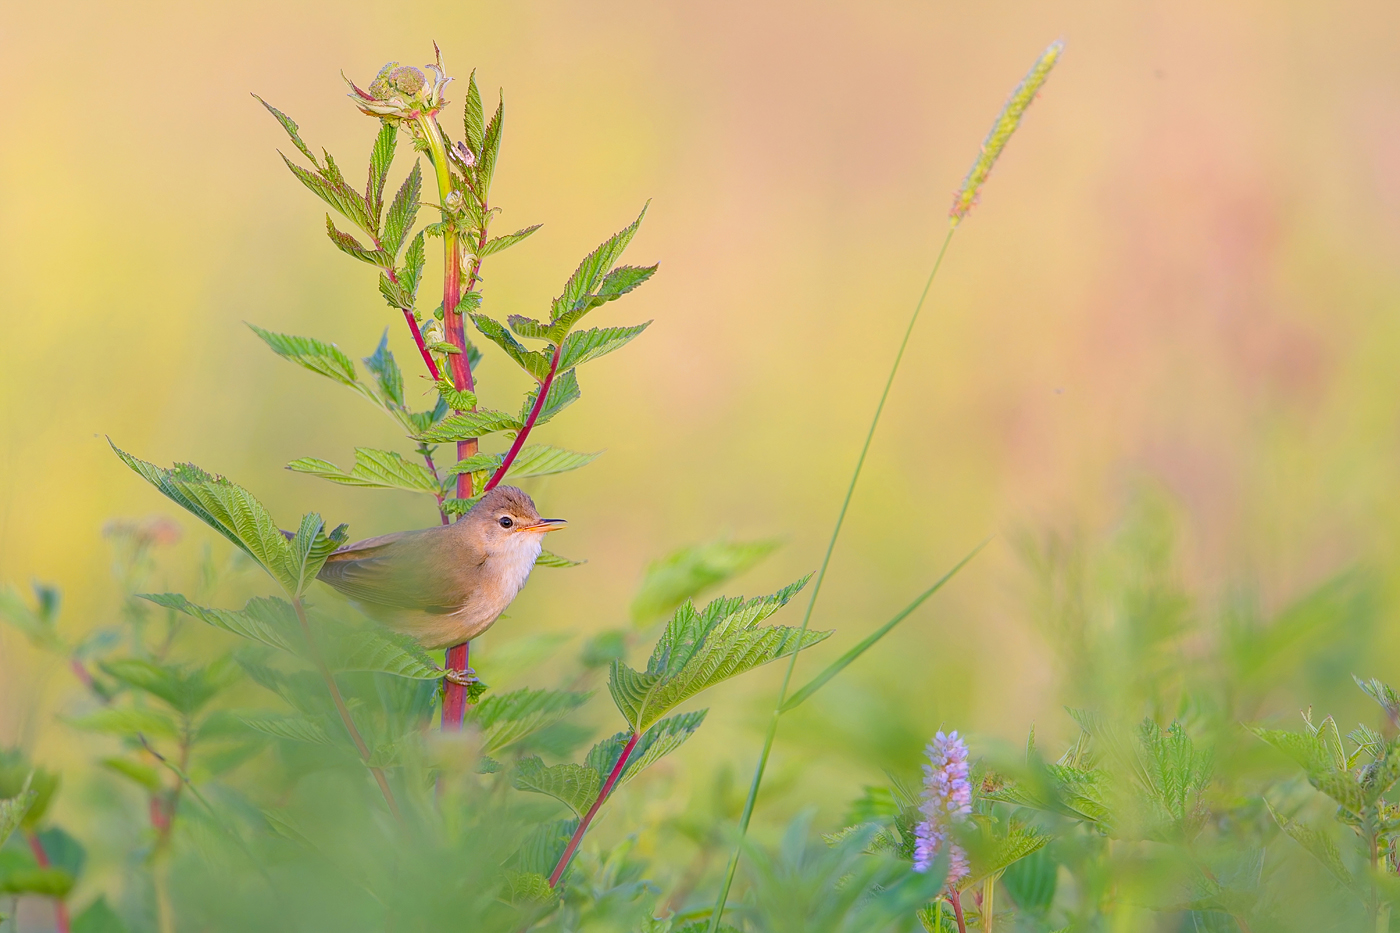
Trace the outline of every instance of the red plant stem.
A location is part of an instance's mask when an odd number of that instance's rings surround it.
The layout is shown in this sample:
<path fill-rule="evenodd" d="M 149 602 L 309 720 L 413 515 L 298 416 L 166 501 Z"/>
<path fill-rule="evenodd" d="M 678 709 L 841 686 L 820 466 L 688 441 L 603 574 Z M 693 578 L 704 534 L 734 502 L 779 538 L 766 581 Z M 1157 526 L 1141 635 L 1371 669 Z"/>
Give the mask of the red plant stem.
<path fill-rule="evenodd" d="M 953 906 L 959 933 L 966 933 L 967 927 L 959 892 L 949 886 L 948 894 Z"/>
<path fill-rule="evenodd" d="M 37 834 L 33 832 L 27 832 L 26 837 L 36 862 L 41 869 L 47 869 L 51 867 L 50 861 Z M 54 898 L 55 904 L 55 922 L 57 933 L 69 933 L 70 925 L 68 909 L 65 900 L 61 898 Z"/>
<path fill-rule="evenodd" d="M 74 674 L 84 686 L 87 690 L 97 693 L 95 682 L 91 674 L 84 663 L 76 657 L 70 658 L 70 668 Z"/>
<path fill-rule="evenodd" d="M 453 732 L 461 730 L 469 697 L 467 689 L 464 685 L 456 684 L 449 680 L 446 684 L 446 689 L 443 701 L 441 728 L 443 732 Z M 468 668 L 470 642 L 466 642 L 447 648 L 446 665 L 447 670 L 465 672 Z"/>
<path fill-rule="evenodd" d="M 551 888 L 555 887 L 563 874 L 580 843 L 588 827 L 603 803 L 608 797 L 624 769 L 629 757 L 641 737 L 639 733 L 633 733 L 591 807 L 581 820 L 548 880 Z"/>
<path fill-rule="evenodd" d="M 426 346 L 420 329 L 411 309 L 403 308 L 402 312 L 414 338 L 418 349 L 435 383 L 441 379 L 440 373 L 436 364 Z"/>
<path fill-rule="evenodd" d="M 562 339 L 554 350 L 549 371 L 540 386 L 537 398 L 524 425 L 497 470 L 483 487 L 483 491 L 493 489 L 504 477 L 527 439 L 543 408 L 550 388 L 557 372 L 561 357 L 563 342 Z"/>
<path fill-rule="evenodd" d="M 371 753 L 354 722 L 333 675 L 317 647 L 301 599 L 293 597 L 292 602 L 314 663 L 326 684 L 343 724 L 350 735 L 364 763 L 375 779 L 394 817 L 402 822 L 402 816 L 395 798 L 382 769 L 370 764 Z"/>

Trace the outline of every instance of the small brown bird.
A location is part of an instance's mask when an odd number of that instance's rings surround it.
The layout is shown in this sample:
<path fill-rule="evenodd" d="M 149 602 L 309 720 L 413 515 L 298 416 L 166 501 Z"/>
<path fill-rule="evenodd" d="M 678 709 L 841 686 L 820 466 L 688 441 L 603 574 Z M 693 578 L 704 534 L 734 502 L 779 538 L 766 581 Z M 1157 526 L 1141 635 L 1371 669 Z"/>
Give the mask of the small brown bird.
<path fill-rule="evenodd" d="M 541 518 L 529 496 L 516 487 L 499 486 L 489 491 L 462 519 L 453 524 L 374 537 L 342 547 L 332 554 L 317 577 L 357 603 L 367 614 L 392 629 L 412 636 L 428 649 L 448 647 L 477 637 L 492 625 L 525 584 L 542 549 L 543 534 L 565 526 L 565 520 Z"/>

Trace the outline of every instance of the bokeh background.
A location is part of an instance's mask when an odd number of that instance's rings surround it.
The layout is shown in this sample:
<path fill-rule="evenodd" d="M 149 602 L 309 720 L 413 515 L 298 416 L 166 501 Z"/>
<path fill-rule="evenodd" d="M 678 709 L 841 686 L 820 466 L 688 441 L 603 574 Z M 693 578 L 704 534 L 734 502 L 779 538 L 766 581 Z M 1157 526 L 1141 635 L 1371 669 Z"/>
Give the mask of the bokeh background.
<path fill-rule="evenodd" d="M 785 547 L 729 590 L 764 593 L 817 566 L 886 369 L 946 226 L 946 207 L 1005 96 L 1048 42 L 1063 37 L 1067 53 L 957 236 L 905 361 L 813 624 L 837 633 L 800 666 L 810 672 L 871 630 L 986 536 L 992 545 L 947 589 L 783 728 L 765 818 L 779 819 L 811 801 L 832 814 L 885 766 L 912 766 L 924 738 L 941 725 L 966 728 L 983 744 L 1065 734 L 1066 667 L 1046 635 L 1021 542 L 1052 536 L 1098 548 L 1146 496 L 1176 529 L 1170 565 L 1204 627 L 1243 592 L 1265 617 L 1332 577 L 1359 568 L 1371 582 L 1368 623 L 1340 615 L 1329 636 L 1366 676 L 1400 677 L 1391 592 L 1400 541 L 1400 268 L 1400 6 L 1377 2 L 819 2 L 222 3 L 5 4 L 0 52 L 7 115 L 0 150 L 0 580 L 49 580 L 65 590 L 64 625 L 75 631 L 112 621 L 117 590 L 101 528 L 110 518 L 169 514 L 183 525 L 187 540 L 163 559 L 169 588 L 182 587 L 201 543 L 228 552 L 115 460 L 104 437 L 156 463 L 187 459 L 247 485 L 286 523 L 314 508 L 363 536 L 431 523 L 431 507 L 406 494 L 343 489 L 281 468 L 300 455 L 349 464 L 353 445 L 400 445 L 391 424 L 344 390 L 273 357 L 243 324 L 318 336 L 363 357 L 385 328 L 407 371 L 416 372 L 407 334 L 377 294 L 372 273 L 326 243 L 321 204 L 291 178 L 275 154 L 286 138 L 248 92 L 262 94 L 359 175 L 376 127 L 345 99 L 340 71 L 365 83 L 386 59 L 422 65 L 439 41 L 460 93 L 473 67 L 488 99 L 504 88 L 508 122 L 494 193 L 504 230 L 542 221 L 535 237 L 487 265 L 486 311 L 538 315 L 582 255 L 652 202 L 628 259 L 662 264 L 653 283 L 600 313 L 597 323 L 656 322 L 638 342 L 584 372 L 583 398 L 538 439 L 607 454 L 590 467 L 531 487 L 546 512 L 572 521 L 552 546 L 586 566 L 541 572 L 473 657 L 492 685 L 545 684 L 589 634 L 620 625 L 646 564 L 682 545 L 719 538 L 783 538 Z M 780 672 L 772 668 L 715 697 L 706 729 L 663 768 L 649 806 L 677 813 L 717 768 L 750 769 Z M 0 742 L 26 741 L 40 760 L 78 760 L 86 740 L 51 726 L 74 689 L 63 671 L 5 631 L 0 634 Z M 479 375 L 485 405 L 515 407 L 523 380 L 490 350 Z M 546 631 L 573 636 L 551 656 L 491 670 L 517 637 Z M 1280 695 L 1279 711 L 1335 695 L 1310 696 Z M 597 723 L 614 728 L 600 696 Z"/>

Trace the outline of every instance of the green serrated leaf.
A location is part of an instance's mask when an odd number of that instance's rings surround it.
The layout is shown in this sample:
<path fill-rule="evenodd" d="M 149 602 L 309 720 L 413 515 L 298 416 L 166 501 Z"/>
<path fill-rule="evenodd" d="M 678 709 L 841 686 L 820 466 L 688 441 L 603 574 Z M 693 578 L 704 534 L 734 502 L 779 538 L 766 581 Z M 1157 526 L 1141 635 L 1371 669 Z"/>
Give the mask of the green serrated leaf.
<path fill-rule="evenodd" d="M 482 753 L 492 754 L 560 720 L 586 701 L 590 694 L 564 691 L 522 689 L 507 694 L 491 695 L 470 710 L 466 719 L 481 729 Z"/>
<path fill-rule="evenodd" d="M 340 526 L 328 535 L 324 534 L 320 517 L 310 513 L 303 518 L 298 537 L 289 542 L 261 503 L 243 488 L 224 478 L 212 475 L 191 464 L 181 464 L 172 469 L 164 469 L 129 455 L 112 445 L 119 458 L 169 498 L 199 518 L 254 559 L 291 595 L 299 597 L 332 549 L 345 541 L 345 526 Z"/>
<path fill-rule="evenodd" d="M 477 396 L 471 391 L 458 391 L 450 378 L 443 376 L 434 384 L 447 407 L 457 411 L 468 411 L 477 407 Z"/>
<path fill-rule="evenodd" d="M 371 231 L 373 227 L 370 220 L 368 205 L 360 194 L 349 187 L 339 175 L 332 162 L 328 159 L 324 175 L 309 171 L 292 162 L 283 154 L 284 162 L 295 177 L 333 209 L 364 230 Z"/>
<path fill-rule="evenodd" d="M 503 128 L 504 106 L 502 97 L 494 114 L 484 130 L 475 172 L 477 194 L 484 201 L 489 193 L 498 157 Z"/>
<path fill-rule="evenodd" d="M 320 164 L 313 153 L 300 138 L 298 125 L 282 112 L 268 103 L 255 93 L 253 96 L 277 119 L 287 133 L 295 146 L 319 170 Z"/>
<path fill-rule="evenodd" d="M 336 228 L 329 214 L 326 217 L 327 234 L 338 249 L 366 263 L 382 268 L 391 266 L 394 258 L 384 251 L 367 249 L 352 236 L 341 231 Z"/>
<path fill-rule="evenodd" d="M 516 341 L 501 324 L 488 316 L 480 314 L 472 314 L 471 319 L 478 330 L 491 341 L 499 346 L 523 369 L 538 381 L 543 382 L 550 372 L 551 357 L 543 352 L 529 350 Z"/>
<path fill-rule="evenodd" d="M 361 360 L 374 375 L 381 396 L 392 405 L 403 406 L 405 403 L 403 391 L 404 387 L 402 372 L 388 346 L 388 329 L 386 328 L 373 354 Z"/>
<path fill-rule="evenodd" d="M 544 550 L 542 550 L 536 560 L 535 566 L 539 566 L 555 568 L 565 568 L 579 566 L 587 562 L 571 560 Z"/>
<path fill-rule="evenodd" d="M 20 826 L 35 800 L 37 793 L 29 787 L 30 781 L 26 780 L 19 793 L 13 797 L 0 800 L 0 846 Z"/>
<path fill-rule="evenodd" d="M 414 680 L 438 680 L 444 674 L 423 648 L 410 638 L 387 630 L 358 632 L 327 642 L 326 662 L 333 670 L 383 673 Z"/>
<path fill-rule="evenodd" d="M 400 186 L 389 208 L 384 221 L 384 232 L 381 240 L 384 250 L 393 256 L 397 256 L 408 233 L 416 220 L 421 198 L 422 176 L 421 160 L 416 160 L 413 167 Z"/>
<path fill-rule="evenodd" d="M 205 667 L 193 668 L 164 664 L 137 658 L 122 658 L 103 662 L 100 668 L 108 675 L 131 688 L 159 699 L 181 714 L 189 716 L 197 712 L 233 681 L 238 669 L 231 661 L 217 661 Z"/>
<path fill-rule="evenodd" d="M 799 636 L 798 630 L 782 626 L 757 627 L 759 623 L 784 606 L 808 581 L 806 577 L 770 596 L 749 600 L 717 599 L 698 612 L 689 602 L 681 606 L 663 632 L 644 671 L 636 671 L 619 661 L 612 663 L 609 689 L 618 708 L 635 732 L 642 732 L 676 706 L 709 687 L 751 669 L 816 644 L 832 633 L 811 631 Z"/>
<path fill-rule="evenodd" d="M 632 752 L 617 785 L 625 784 L 661 759 L 679 748 L 702 724 L 709 710 L 703 709 L 663 719 L 649 728 Z"/>
<path fill-rule="evenodd" d="M 467 92 L 464 109 L 464 139 L 470 151 L 478 158 L 481 154 L 485 130 L 483 106 L 473 70 L 469 76 Z"/>
<path fill-rule="evenodd" d="M 1282 817 L 1266 798 L 1265 803 L 1270 814 L 1285 834 L 1296 841 L 1348 888 L 1356 888 L 1357 880 L 1343 862 L 1335 841 L 1329 834 L 1314 829 L 1296 821 Z"/>
<path fill-rule="evenodd" d="M 547 445 L 528 445 L 521 449 L 507 473 L 507 478 L 520 479 L 562 473 L 578 469 L 594 461 L 603 452 L 581 453 Z"/>
<path fill-rule="evenodd" d="M 370 448 L 355 448 L 356 464 L 348 473 L 328 462 L 314 458 L 302 458 L 288 463 L 286 468 L 291 471 L 312 475 L 344 485 L 372 488 L 396 489 L 437 495 L 442 491 L 440 485 L 423 464 L 408 460 L 398 453 Z"/>
<path fill-rule="evenodd" d="M 68 720 L 69 724 L 81 730 L 126 737 L 131 737 L 140 734 L 164 738 L 175 738 L 178 732 L 175 720 L 168 713 L 147 709 L 129 709 L 105 708 L 83 716 Z"/>
<path fill-rule="evenodd" d="M 249 323 L 249 328 L 278 355 L 307 369 L 351 387 L 358 387 L 358 377 L 353 363 L 349 357 L 333 345 L 312 338 L 281 334 L 265 330 Z"/>
<path fill-rule="evenodd" d="M 559 374 L 553 381 L 535 424 L 540 425 L 547 423 L 560 412 L 579 399 L 581 394 L 575 371 L 569 370 Z M 539 394 L 539 388 L 535 387 L 526 397 L 522 406 L 520 420 L 525 422 Z"/>
<path fill-rule="evenodd" d="M 301 717 L 271 713 L 262 715 L 252 714 L 239 716 L 240 721 L 253 731 L 276 738 L 316 745 L 333 745 L 333 741 L 321 725 L 311 720 Z"/>
<path fill-rule="evenodd" d="M 538 756 L 530 756 L 519 760 L 512 785 L 519 790 L 551 796 L 569 806 L 580 817 L 589 809 L 596 798 L 602 782 L 598 771 L 588 766 L 569 763 L 546 767 Z"/>
<path fill-rule="evenodd" d="M 590 309 L 618 295 L 603 297 L 599 293 L 607 277 L 635 234 L 646 212 L 645 206 L 635 221 L 607 240 L 585 258 L 568 280 L 561 295 L 554 300 L 551 309 L 551 320 L 557 323 L 566 318 L 569 326 Z"/>
<path fill-rule="evenodd" d="M 154 767 L 120 758 L 111 757 L 103 759 L 100 763 L 109 770 L 126 778 L 154 793 L 160 791 L 162 787 L 159 771 Z"/>
<path fill-rule="evenodd" d="M 479 437 L 502 431 L 519 431 L 523 427 L 522 422 L 501 412 L 485 409 L 475 411 L 458 413 L 444 419 L 436 425 L 417 436 L 416 440 L 428 443 L 443 443 Z"/>
<path fill-rule="evenodd" d="M 297 617 L 291 605 L 279 599 L 259 597 L 250 599 L 242 610 L 227 610 L 200 606 L 192 603 L 181 594 L 165 593 L 161 594 L 137 594 L 142 598 L 167 608 L 184 613 L 222 630 L 292 653 L 298 653 L 302 644 Z"/>
<path fill-rule="evenodd" d="M 391 121 L 383 120 L 370 157 L 369 174 L 366 191 L 366 199 L 373 222 L 376 233 L 383 208 L 383 193 L 387 175 L 393 161 L 397 139 L 397 127 Z"/>
<path fill-rule="evenodd" d="M 398 307 L 412 309 L 415 304 L 425 262 L 425 244 L 424 235 L 421 230 L 411 242 L 404 256 L 404 267 L 401 272 L 399 286 L 402 303 Z"/>
<path fill-rule="evenodd" d="M 572 333 L 565 339 L 559 365 L 559 370 L 568 370 L 619 349 L 645 330 L 651 322 L 629 327 L 616 327 L 598 328 Z"/>
<path fill-rule="evenodd" d="M 520 337 L 534 339 L 548 339 L 550 334 L 550 326 L 530 318 L 520 315 L 508 315 L 507 324 L 514 333 Z"/>
<path fill-rule="evenodd" d="M 477 254 L 480 258 L 484 258 L 514 246 L 528 237 L 540 228 L 543 224 L 536 224 L 520 229 L 513 233 L 491 238 Z"/>

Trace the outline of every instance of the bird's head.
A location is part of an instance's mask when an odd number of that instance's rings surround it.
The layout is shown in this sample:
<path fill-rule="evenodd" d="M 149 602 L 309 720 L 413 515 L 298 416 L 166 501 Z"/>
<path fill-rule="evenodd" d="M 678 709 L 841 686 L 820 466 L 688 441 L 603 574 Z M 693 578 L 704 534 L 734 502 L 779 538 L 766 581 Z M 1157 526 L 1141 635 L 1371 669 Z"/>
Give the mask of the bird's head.
<path fill-rule="evenodd" d="M 473 533 L 492 550 L 511 549 L 517 543 L 533 542 L 537 548 L 543 534 L 563 527 L 568 523 L 562 519 L 541 518 L 530 497 L 517 487 L 498 486 L 485 494 L 464 519 L 471 524 Z"/>

